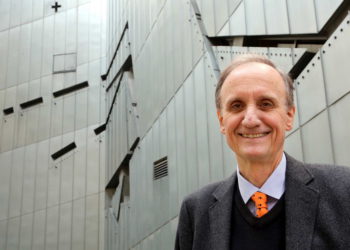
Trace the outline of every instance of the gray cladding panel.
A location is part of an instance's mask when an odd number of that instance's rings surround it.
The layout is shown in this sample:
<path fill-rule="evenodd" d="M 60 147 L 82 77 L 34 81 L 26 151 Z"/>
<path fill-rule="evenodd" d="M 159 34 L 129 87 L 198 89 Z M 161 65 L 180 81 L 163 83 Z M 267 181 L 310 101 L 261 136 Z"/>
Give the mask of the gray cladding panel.
<path fill-rule="evenodd" d="M 20 46 L 19 48 L 21 56 L 18 67 L 19 69 L 19 83 L 25 82 L 29 80 L 29 76 L 30 70 L 29 72 L 30 55 L 30 51 L 31 43 L 27 41 L 31 41 L 31 32 L 32 26 L 31 24 L 27 24 L 22 26 L 21 27 L 20 42 Z"/>
<path fill-rule="evenodd" d="M 350 90 L 350 86 L 349 82 L 343 79 L 348 79 L 348 59 L 350 39 L 350 16 L 348 15 L 328 40 L 325 44 L 322 49 L 322 59 L 324 71 L 325 83 L 326 81 L 327 98 L 328 104 L 335 102 L 339 98 Z"/>
<path fill-rule="evenodd" d="M 45 246 L 46 250 L 56 250 L 58 245 L 58 236 L 59 208 L 58 206 L 54 206 L 47 209 L 46 232 L 45 230 L 46 237 Z"/>
<path fill-rule="evenodd" d="M 86 150 L 87 140 L 87 134 L 85 128 L 75 132 L 75 141 L 81 150 L 77 151 L 74 155 L 74 170 L 73 191 L 73 199 L 84 197 L 86 188 L 86 168 L 87 154 Z"/>
<path fill-rule="evenodd" d="M 98 192 L 99 190 L 99 177 L 100 173 L 99 169 L 99 159 L 100 155 L 99 146 L 99 142 L 98 138 L 95 137 L 94 134 L 93 130 L 95 126 L 90 126 L 87 130 L 88 137 L 87 146 L 87 151 L 86 178 L 86 182 L 90 184 L 86 186 L 86 195 L 90 194 L 94 194 Z"/>
<path fill-rule="evenodd" d="M 85 213 L 85 199 L 78 199 L 73 201 L 73 205 L 72 224 L 72 249 L 83 250 L 84 248 L 84 244 L 85 218 L 84 219 Z"/>
<path fill-rule="evenodd" d="M 287 34 L 289 33 L 289 29 L 288 14 L 287 5 L 286 1 L 276 0 L 264 0 L 264 5 L 266 24 L 267 31 L 265 32 L 268 34 Z"/>
<path fill-rule="evenodd" d="M 244 2 L 245 6 L 245 10 L 247 29 L 247 34 L 250 35 L 259 35 L 266 34 L 265 14 L 264 11 L 264 1 L 258 0 L 245 0 Z"/>
<path fill-rule="evenodd" d="M 185 135 L 184 106 L 184 93 L 183 88 L 180 88 L 175 97 L 175 110 L 176 122 L 175 120 L 176 128 L 176 150 L 177 154 L 176 163 L 177 169 L 178 191 L 179 199 L 187 194 L 188 186 L 187 188 L 188 183 L 187 176 L 186 151 L 184 146 L 185 144 Z M 181 200 L 178 201 L 181 202 Z"/>
<path fill-rule="evenodd" d="M 35 187 L 35 204 L 34 209 L 37 210 L 43 209 L 46 207 L 47 197 L 47 190 L 48 186 L 47 179 L 49 160 L 49 141 L 47 140 L 39 143 L 38 142 L 37 148 L 36 159 L 37 159 Z"/>
<path fill-rule="evenodd" d="M 231 1 L 223 0 L 215 0 L 217 1 L 212 1 L 214 5 L 214 9 L 215 27 L 215 33 L 216 33 L 220 30 L 227 21 L 228 20 L 229 12 L 228 14 L 229 9 L 228 6 Z"/>
<path fill-rule="evenodd" d="M 40 250 L 44 250 L 45 248 L 45 225 L 46 217 L 45 219 L 46 214 L 46 210 L 40 210 L 34 213 L 33 225 L 33 229 L 32 236 L 33 234 L 32 248 L 35 249 Z"/>
<path fill-rule="evenodd" d="M 1 1 L 0 4 L 0 31 L 7 29 L 9 26 L 11 5 L 11 1 Z"/>
<path fill-rule="evenodd" d="M 68 203 L 63 204 L 60 206 L 59 219 L 59 228 L 58 249 L 61 250 L 69 249 L 71 246 L 71 230 L 72 210 L 72 201 Z"/>
<path fill-rule="evenodd" d="M 2 31 L 4 32 L 0 32 L 0 54 L 2 55 L 0 58 L 0 90 L 1 90 L 6 87 L 7 70 L 8 64 L 7 66 L 8 50 L 8 42 L 9 32 L 7 31 Z M 1 19 L 1 15 L 0 13 L 0 17 Z M 0 20 L 0 24 L 1 26 L 1 22 Z M 1 7 L 0 10 L 1 12 Z"/>
<path fill-rule="evenodd" d="M 19 249 L 19 245 L 20 221 L 20 217 L 16 217 L 8 220 L 7 231 L 7 236 L 6 234 L 7 239 L 6 243 L 6 248 L 4 249 Z"/>
<path fill-rule="evenodd" d="M 324 86 L 323 74 L 322 65 L 320 59 L 320 54 L 318 53 L 309 64 L 298 78 L 294 81 L 298 84 L 296 84 L 297 92 L 299 107 L 300 121 L 302 125 L 321 111 L 326 108 L 326 100 Z"/>
<path fill-rule="evenodd" d="M 185 144 L 187 155 L 187 175 L 189 179 L 188 184 L 189 188 L 189 192 L 196 190 L 198 187 L 197 151 L 196 136 L 196 132 L 197 128 L 195 123 L 196 117 L 194 98 L 195 97 L 193 75 L 191 74 L 184 83 L 183 87 L 184 89 L 184 94 L 185 98 L 184 102 L 185 110 L 185 118 L 184 118 L 186 130 L 185 131 L 185 136 L 186 140 Z"/>
<path fill-rule="evenodd" d="M 18 51 L 20 40 L 20 27 L 16 27 L 16 28 L 10 30 L 9 33 L 9 41 L 8 54 L 8 58 L 7 65 L 8 63 L 7 70 L 7 79 L 6 79 L 8 87 L 16 85 L 18 80 L 18 69 L 17 65 L 19 64 L 19 49 Z"/>
<path fill-rule="evenodd" d="M 33 9 L 33 0 L 27 0 L 29 1 L 25 1 L 21 2 L 21 19 L 20 17 L 21 23 L 26 23 L 32 20 Z"/>
<path fill-rule="evenodd" d="M 32 242 L 32 230 L 33 218 L 33 214 L 31 213 L 29 214 L 23 215 L 21 218 L 20 234 L 19 249 L 23 249 L 23 250 L 27 249 L 31 249 Z"/>
<path fill-rule="evenodd" d="M 33 144 L 26 147 L 24 159 L 24 163 L 25 163 L 23 171 L 23 186 L 22 205 L 21 203 L 22 209 L 21 213 L 27 214 L 33 212 L 34 208 L 34 198 L 35 176 L 36 168 L 37 164 L 36 153 L 37 147 L 36 149 L 36 144 Z"/>
<path fill-rule="evenodd" d="M 11 175 L 10 193 L 9 208 L 9 212 L 8 216 L 11 217 L 19 216 L 21 211 L 22 189 L 23 182 L 23 178 L 24 158 L 25 150 L 24 148 L 20 148 L 13 151 L 13 157 Z"/>
<path fill-rule="evenodd" d="M 210 170 L 210 180 L 211 182 L 219 180 L 224 177 L 224 170 L 223 155 L 222 142 L 223 144 L 222 138 L 220 134 L 220 129 L 219 122 L 217 118 L 214 92 L 215 94 L 216 82 L 215 75 L 212 68 L 211 64 L 208 63 L 208 60 L 205 60 L 205 64 L 206 64 L 208 68 L 205 72 L 206 88 L 207 92 L 206 99 L 207 97 L 208 127 L 208 138 Z"/>
<path fill-rule="evenodd" d="M 295 158 L 301 161 L 303 161 L 303 147 L 301 141 L 301 139 L 300 130 L 298 130 L 288 136 L 285 141 L 285 152 L 286 152 Z"/>
<path fill-rule="evenodd" d="M 178 212 L 178 208 L 179 204 L 178 199 L 177 166 L 178 166 L 177 162 L 176 139 L 177 138 L 176 127 L 175 102 L 173 98 L 168 105 L 166 110 L 167 124 L 168 124 L 167 129 L 167 135 L 168 143 L 167 147 L 168 151 L 168 170 L 170 178 L 169 179 L 169 197 L 170 215 L 175 216 Z"/>
<path fill-rule="evenodd" d="M 194 76 L 194 87 L 195 97 L 194 97 L 196 113 L 196 125 L 197 129 L 196 133 L 197 143 L 197 153 L 198 171 L 199 185 L 201 186 L 206 183 L 208 183 L 210 179 L 209 154 L 208 137 L 208 133 L 207 116 L 208 114 L 206 106 L 206 90 L 205 69 L 207 66 L 202 59 L 197 65 L 193 72 Z"/>
<path fill-rule="evenodd" d="M 350 95 L 348 94 L 341 99 L 331 107 L 330 106 L 329 113 L 331 125 L 332 137 L 334 141 L 334 153 L 335 163 L 341 165 L 345 165 L 350 166 L 349 150 L 350 146 L 350 135 L 349 131 L 350 123 Z"/>
<path fill-rule="evenodd" d="M 86 199 L 86 206 L 85 227 L 85 245 L 87 250 L 90 250 L 99 249 L 98 243 L 99 231 L 99 226 L 98 222 L 99 206 L 98 207 L 99 202 L 99 198 L 98 194 L 93 194 L 95 195 L 87 196 Z"/>
<path fill-rule="evenodd" d="M 2 152 L 7 151 L 13 148 L 14 142 L 14 135 L 17 117 L 13 115 L 9 117 L 7 117 L 2 119 L 2 131 L 0 145 L 0 149 Z"/>
<path fill-rule="evenodd" d="M 31 49 L 30 60 L 31 58 L 30 65 L 30 74 L 29 79 L 31 80 L 35 79 L 40 78 L 41 74 L 42 53 L 43 51 L 42 44 L 43 24 L 43 20 L 38 20 L 32 24 L 32 34 L 31 45 Z"/>
<path fill-rule="evenodd" d="M 343 1 L 341 0 L 315 0 L 316 15 L 317 17 L 318 29 L 321 30 L 324 25 L 334 13 L 335 11 Z"/>
<path fill-rule="evenodd" d="M 314 1 L 310 0 L 287 0 L 287 5 L 289 13 L 290 28 L 290 32 L 293 34 L 306 33 L 315 33 L 318 31 L 317 28 L 315 10 Z"/>
<path fill-rule="evenodd" d="M 244 1 L 242 1 L 235 11 L 234 11 L 229 20 L 229 34 L 236 35 L 245 35 L 247 31 L 246 23 L 245 6 Z M 224 35 L 226 34 L 221 34 Z"/>
<path fill-rule="evenodd" d="M 48 16 L 50 17 L 46 17 L 43 21 L 43 31 L 42 38 L 43 42 L 42 47 L 42 63 L 41 70 L 43 75 L 51 74 L 52 73 L 53 65 L 53 54 L 54 28 L 54 17 L 52 16 Z"/>
<path fill-rule="evenodd" d="M 200 0 L 200 5 L 199 3 L 201 15 L 208 34 L 209 35 L 213 36 L 215 33 L 215 24 L 214 7 L 214 1 L 210 0 Z"/>
<path fill-rule="evenodd" d="M 332 144 L 328 118 L 328 113 L 326 110 L 303 126 L 301 130 L 302 136 L 302 141 L 304 153 L 304 160 L 309 163 L 320 162 L 332 164 L 333 162 L 332 148 Z"/>
<path fill-rule="evenodd" d="M 191 20 L 190 2 L 182 2 L 182 6 L 180 6 L 180 9 L 184 9 L 187 11 L 183 11 L 181 16 L 180 17 L 182 28 L 181 34 L 182 36 L 181 42 L 182 40 L 181 49 L 182 53 L 181 54 L 183 55 L 182 62 L 183 67 L 182 72 L 183 70 L 183 76 L 181 80 L 183 82 L 184 80 L 192 70 L 193 66 L 192 57 L 192 47 L 198 44 L 198 40 L 192 40 L 191 36 L 193 25 L 193 21 L 195 20 Z M 192 44 L 194 43 L 195 45 Z"/>
<path fill-rule="evenodd" d="M 61 178 L 60 185 L 60 202 L 61 202 L 65 203 L 73 199 L 72 198 L 73 194 L 72 195 L 73 189 L 73 176 L 74 162 L 74 158 L 71 156 L 67 156 L 69 157 L 64 160 L 63 160 L 61 165 L 60 166 L 61 170 L 60 177 Z"/>
<path fill-rule="evenodd" d="M 0 154 L 0 159 L 1 165 L 0 170 L 1 168 L 0 183 L 0 200 L 3 202 L 0 202 L 0 221 L 5 220 L 3 219 L 7 218 L 8 212 L 8 205 L 10 194 L 10 186 L 11 168 L 12 156 L 12 152 L 6 152 Z"/>

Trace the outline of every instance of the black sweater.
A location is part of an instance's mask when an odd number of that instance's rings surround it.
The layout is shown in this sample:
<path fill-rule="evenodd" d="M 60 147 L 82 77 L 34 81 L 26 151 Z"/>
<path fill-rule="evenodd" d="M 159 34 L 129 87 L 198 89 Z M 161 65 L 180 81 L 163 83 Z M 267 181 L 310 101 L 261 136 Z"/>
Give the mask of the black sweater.
<path fill-rule="evenodd" d="M 276 204 L 267 214 L 260 218 L 255 217 L 249 210 L 244 203 L 237 185 L 234 194 L 234 203 L 232 213 L 232 226 L 231 249 L 236 250 L 274 250 L 285 249 L 285 214 L 284 195 Z"/>

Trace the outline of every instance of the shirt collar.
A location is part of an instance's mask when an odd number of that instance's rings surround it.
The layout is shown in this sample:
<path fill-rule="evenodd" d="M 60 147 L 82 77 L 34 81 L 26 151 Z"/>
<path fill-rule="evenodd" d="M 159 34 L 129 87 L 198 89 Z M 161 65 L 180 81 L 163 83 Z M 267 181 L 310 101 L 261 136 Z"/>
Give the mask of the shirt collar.
<path fill-rule="evenodd" d="M 286 162 L 286 158 L 283 152 L 282 158 L 280 162 L 277 167 L 266 181 L 261 188 L 256 187 L 243 177 L 239 172 L 239 165 L 237 168 L 238 184 L 240 192 L 244 202 L 247 203 L 252 195 L 257 191 L 263 192 L 265 194 L 276 199 L 280 199 L 283 194 L 285 190 L 285 184 Z"/>

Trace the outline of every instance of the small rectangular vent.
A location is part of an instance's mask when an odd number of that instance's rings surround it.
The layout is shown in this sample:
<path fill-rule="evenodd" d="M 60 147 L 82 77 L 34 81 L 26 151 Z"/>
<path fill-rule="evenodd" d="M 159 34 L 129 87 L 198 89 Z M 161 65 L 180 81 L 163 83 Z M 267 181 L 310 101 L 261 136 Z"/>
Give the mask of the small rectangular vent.
<path fill-rule="evenodd" d="M 33 99 L 29 101 L 22 103 L 20 105 L 21 108 L 24 109 L 34 106 L 35 105 L 39 105 L 37 104 L 43 103 L 43 99 L 42 97 L 38 97 L 40 98 Z"/>
<path fill-rule="evenodd" d="M 89 86 L 88 83 L 88 81 L 84 81 L 84 82 L 68 87 L 60 90 L 53 93 L 53 96 L 56 98 L 70 93 L 81 89 Z"/>
<path fill-rule="evenodd" d="M 3 109 L 3 111 L 4 115 L 8 115 L 14 113 L 14 111 L 13 107 L 8 107 L 10 108 Z"/>
<path fill-rule="evenodd" d="M 53 72 L 54 74 L 63 73 L 76 72 L 77 64 L 77 57 L 76 53 L 70 53 L 66 54 L 57 54 L 53 55 Z"/>
<path fill-rule="evenodd" d="M 53 154 L 51 156 L 53 160 L 55 160 L 60 157 L 72 150 L 76 148 L 76 146 L 75 142 L 73 142 L 63 148 L 59 150 Z"/>
<path fill-rule="evenodd" d="M 154 180 L 155 180 L 159 179 L 168 175 L 168 162 L 167 157 L 164 157 L 158 160 L 153 163 L 153 176 Z"/>
<path fill-rule="evenodd" d="M 94 130 L 95 134 L 97 135 L 101 133 L 106 130 L 106 124 L 102 124 L 102 125 L 98 127 L 95 129 Z"/>

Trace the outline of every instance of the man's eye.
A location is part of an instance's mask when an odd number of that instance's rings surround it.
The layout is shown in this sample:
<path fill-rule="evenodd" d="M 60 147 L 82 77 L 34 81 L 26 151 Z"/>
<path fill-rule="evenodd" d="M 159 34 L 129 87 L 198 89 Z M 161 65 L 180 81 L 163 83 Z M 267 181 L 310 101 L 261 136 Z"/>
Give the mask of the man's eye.
<path fill-rule="evenodd" d="M 237 110 L 242 108 L 242 104 L 240 103 L 233 103 L 231 106 L 233 110 Z"/>
<path fill-rule="evenodd" d="M 268 101 L 263 101 L 265 102 L 262 102 L 260 106 L 263 108 L 268 108 L 273 107 L 273 103 Z"/>

